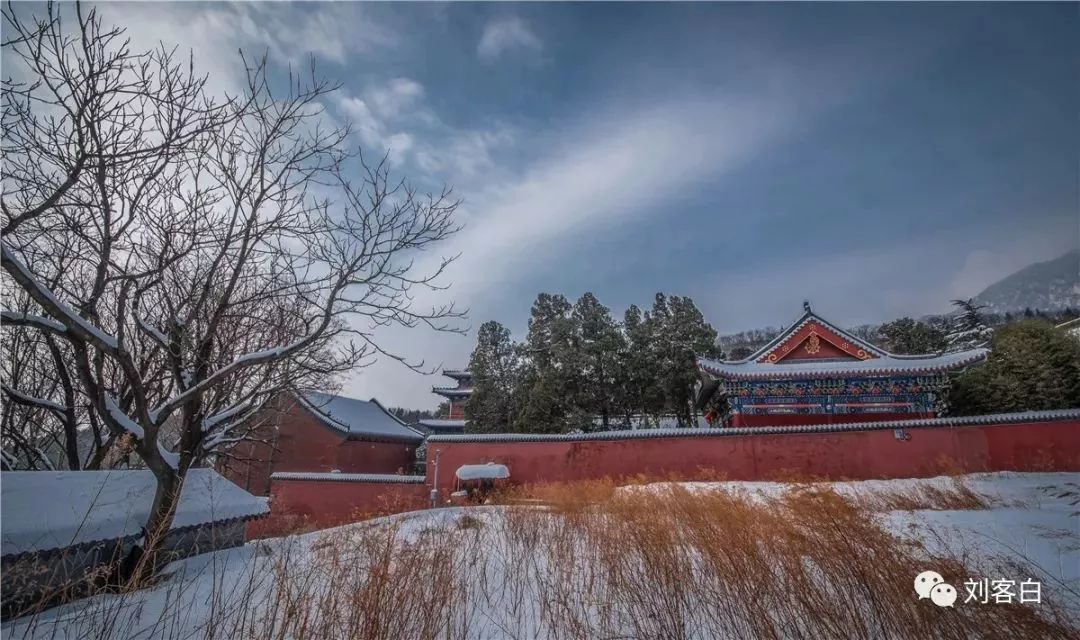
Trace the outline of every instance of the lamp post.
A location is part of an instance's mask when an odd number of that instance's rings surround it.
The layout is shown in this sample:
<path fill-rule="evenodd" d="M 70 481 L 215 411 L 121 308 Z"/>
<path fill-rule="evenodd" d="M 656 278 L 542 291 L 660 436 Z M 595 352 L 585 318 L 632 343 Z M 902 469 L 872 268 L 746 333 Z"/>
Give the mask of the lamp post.
<path fill-rule="evenodd" d="M 435 453 L 433 479 L 433 485 L 430 494 L 431 508 L 436 508 L 438 497 L 438 485 L 439 461 L 441 450 L 436 448 Z"/>

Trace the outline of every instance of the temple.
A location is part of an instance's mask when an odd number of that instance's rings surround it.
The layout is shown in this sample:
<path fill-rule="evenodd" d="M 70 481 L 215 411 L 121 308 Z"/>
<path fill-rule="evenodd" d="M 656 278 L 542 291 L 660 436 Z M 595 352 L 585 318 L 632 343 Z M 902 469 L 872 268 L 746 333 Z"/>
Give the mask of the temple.
<path fill-rule="evenodd" d="M 731 361 L 699 359 L 698 364 L 706 380 L 699 397 L 712 397 L 718 390 L 727 400 L 728 416 L 717 416 L 727 425 L 741 427 L 840 423 L 937 417 L 937 396 L 947 382 L 947 374 L 980 362 L 988 356 L 988 350 L 981 348 L 946 354 L 900 355 L 890 353 L 852 335 L 821 318 L 805 302 L 803 315 L 792 325 L 763 347 L 745 359 Z"/>
<path fill-rule="evenodd" d="M 457 385 L 453 387 L 433 387 L 432 392 L 446 398 L 449 403 L 448 413 L 444 418 L 419 420 L 418 424 L 435 433 L 461 433 L 464 429 L 465 421 L 465 407 L 472 392 L 472 375 L 466 370 L 448 370 L 442 372 L 444 376 L 453 379 Z"/>

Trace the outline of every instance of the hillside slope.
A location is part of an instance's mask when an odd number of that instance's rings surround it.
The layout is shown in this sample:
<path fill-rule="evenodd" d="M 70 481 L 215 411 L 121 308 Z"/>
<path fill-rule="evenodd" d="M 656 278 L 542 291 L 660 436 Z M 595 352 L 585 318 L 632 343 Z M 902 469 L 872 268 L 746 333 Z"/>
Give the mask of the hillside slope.
<path fill-rule="evenodd" d="M 999 313 L 1022 311 L 1027 308 L 1046 310 L 1057 310 L 1069 307 L 1080 308 L 1080 250 L 1074 250 L 1058 258 L 1049 261 L 1032 264 L 990 285 L 975 297 L 976 302 L 987 306 L 988 311 Z"/>

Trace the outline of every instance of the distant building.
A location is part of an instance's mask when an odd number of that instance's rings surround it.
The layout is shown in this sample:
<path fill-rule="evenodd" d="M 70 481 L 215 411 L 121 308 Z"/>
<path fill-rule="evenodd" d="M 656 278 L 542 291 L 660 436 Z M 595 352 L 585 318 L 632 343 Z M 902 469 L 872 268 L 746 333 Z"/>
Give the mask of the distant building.
<path fill-rule="evenodd" d="M 154 499 L 156 481 L 150 470 L 115 470 L 107 471 L 9 471 L 1 474 L 2 498 L 0 509 L 3 524 L 2 543 L 3 618 L 19 614 L 23 607 L 36 604 L 43 598 L 50 603 L 85 594 L 94 581 L 102 581 L 104 568 L 123 559 L 140 540 Z M 170 531 L 164 540 L 162 562 L 244 544 L 246 521 L 268 514 L 267 500 L 241 490 L 211 469 L 189 469 Z"/>
<path fill-rule="evenodd" d="M 251 439 L 239 442 L 219 458 L 217 466 L 221 473 L 241 487 L 257 495 L 269 495 L 272 474 L 279 472 L 395 474 L 411 473 L 416 449 L 424 440 L 424 435 L 392 414 L 375 399 L 367 401 L 330 394 L 312 392 L 299 395 L 283 394 L 260 416 Z"/>
<path fill-rule="evenodd" d="M 731 361 L 699 359 L 698 366 L 708 379 L 702 390 L 702 396 L 710 396 L 718 391 L 726 397 L 730 411 L 724 421 L 732 426 L 766 426 L 800 424 L 839 423 L 937 417 L 937 395 L 947 382 L 947 374 L 983 361 L 990 352 L 982 348 L 947 354 L 901 355 L 889 353 L 833 325 L 814 313 L 806 302 L 804 314 L 785 331 L 747 358 Z"/>
<path fill-rule="evenodd" d="M 452 387 L 433 387 L 432 392 L 447 399 L 449 403 L 449 409 L 446 416 L 435 419 L 422 419 L 418 421 L 418 426 L 430 433 L 462 433 L 466 422 L 465 415 L 465 408 L 473 391 L 473 382 L 471 373 L 466 370 L 448 370 L 442 371 L 443 375 L 454 380 L 457 384 Z"/>

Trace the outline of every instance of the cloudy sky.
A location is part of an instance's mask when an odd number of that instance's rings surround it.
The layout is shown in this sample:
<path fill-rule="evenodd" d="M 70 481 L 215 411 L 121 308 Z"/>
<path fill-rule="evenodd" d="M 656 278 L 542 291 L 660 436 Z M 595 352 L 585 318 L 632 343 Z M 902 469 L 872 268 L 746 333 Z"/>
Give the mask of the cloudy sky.
<path fill-rule="evenodd" d="M 420 185 L 451 184 L 462 199 L 463 232 L 443 249 L 462 256 L 447 275 L 448 291 L 434 296 L 470 308 L 467 336 L 388 330 L 380 335 L 386 347 L 428 365 L 464 366 L 480 323 L 495 318 L 523 336 L 531 302 L 539 291 L 561 292 L 572 299 L 589 290 L 620 315 L 629 304 L 648 305 L 656 291 L 692 296 L 721 333 L 791 322 L 805 298 L 837 324 L 852 325 L 944 310 L 950 298 L 970 295 L 1019 267 L 1063 253 L 1079 244 L 1080 18 L 1075 5 L 895 4 L 616 5 L 240 4 L 159 4 L 101 6 L 106 19 L 126 26 L 136 46 L 162 41 L 191 49 L 217 91 L 238 86 L 242 70 L 236 52 L 267 53 L 279 72 L 314 57 L 323 73 L 344 83 L 327 108 L 331 118 L 353 121 L 363 148 L 389 152 L 398 171 Z M 446 381 L 382 361 L 345 382 L 344 393 L 417 408 L 433 408 L 439 400 L 428 388 Z"/>

